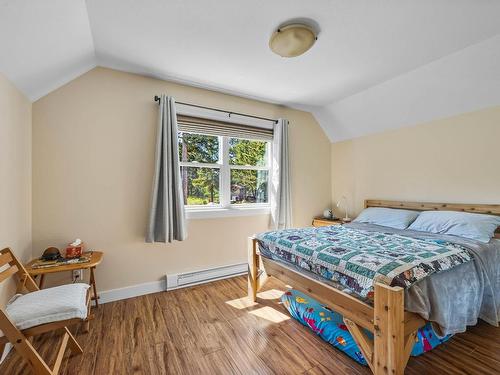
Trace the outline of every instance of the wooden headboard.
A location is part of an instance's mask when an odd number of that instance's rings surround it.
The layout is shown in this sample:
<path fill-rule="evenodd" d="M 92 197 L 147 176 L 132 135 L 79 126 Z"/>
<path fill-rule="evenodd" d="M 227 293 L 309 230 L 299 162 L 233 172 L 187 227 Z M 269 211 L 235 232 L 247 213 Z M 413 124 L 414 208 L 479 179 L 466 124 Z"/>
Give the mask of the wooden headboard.
<path fill-rule="evenodd" d="M 495 215 L 500 215 L 500 204 L 469 204 L 447 203 L 425 202 L 411 202 L 401 201 L 379 200 L 365 200 L 365 207 L 379 207 L 425 211 L 435 210 L 454 211 L 468 212 L 473 213 Z M 500 226 L 495 233 L 495 238 L 500 238 Z"/>

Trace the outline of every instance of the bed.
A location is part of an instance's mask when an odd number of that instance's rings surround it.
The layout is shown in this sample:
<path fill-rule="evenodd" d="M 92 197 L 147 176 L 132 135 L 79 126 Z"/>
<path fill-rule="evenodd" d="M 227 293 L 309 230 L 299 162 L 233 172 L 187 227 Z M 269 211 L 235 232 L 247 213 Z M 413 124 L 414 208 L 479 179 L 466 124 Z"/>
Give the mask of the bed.
<path fill-rule="evenodd" d="M 500 307 L 493 297 L 479 312 L 462 312 L 464 319 L 457 319 L 444 311 L 456 311 L 448 305 L 456 303 L 457 309 L 456 314 L 460 314 L 460 306 L 465 306 L 463 298 L 497 292 L 485 289 L 487 272 L 499 272 L 492 282 L 500 280 L 500 263 L 497 258 L 487 258 L 500 253 L 500 240 L 492 240 L 490 245 L 485 247 L 465 241 L 455 241 L 445 238 L 434 238 L 420 234 L 423 238 L 381 228 L 352 224 L 344 228 L 315 228 L 324 232 L 314 233 L 318 238 L 331 232 L 338 238 L 344 236 L 355 236 L 344 239 L 357 241 L 357 247 L 377 245 L 395 249 L 408 249 L 412 256 L 399 264 L 381 264 L 376 267 L 394 272 L 377 272 L 378 279 L 369 278 L 370 267 L 362 267 L 359 262 L 351 262 L 350 269 L 357 278 L 345 277 L 348 272 L 340 277 L 333 272 L 327 272 L 325 267 L 336 262 L 335 256 L 323 255 L 323 266 L 311 270 L 307 262 L 308 247 L 301 250 L 304 254 L 301 261 L 307 265 L 295 264 L 284 256 L 269 251 L 264 240 L 253 237 L 249 239 L 249 271 L 248 275 L 249 297 L 255 301 L 256 294 L 269 276 L 276 277 L 288 285 L 328 305 L 343 316 L 346 325 L 363 354 L 372 372 L 376 374 L 403 374 L 418 330 L 429 320 L 436 322 L 447 333 L 462 332 L 465 326 L 475 323 L 474 318 L 480 317 L 492 324 L 498 324 L 498 311 Z M 408 209 L 422 211 L 433 210 L 462 211 L 481 214 L 500 215 L 500 205 L 450 204 L 367 200 L 364 206 Z M 418 256 L 430 259 L 420 268 L 411 267 L 411 261 L 419 265 Z M 459 275 L 477 275 L 479 287 Z M 486 271 L 476 272 L 473 268 L 482 263 Z M 373 340 L 364 333 L 364 328 L 373 333 Z M 448 289 L 441 287 L 447 283 L 456 287 Z M 467 292 L 459 295 L 460 289 L 467 288 Z M 490 283 L 489 288 L 500 287 Z M 429 289 L 439 293 L 426 293 Z M 267 238 L 269 245 L 274 238 Z M 419 249 L 412 253 L 409 249 Z M 368 273 L 364 279 L 362 272 Z M 385 279 L 380 279 L 382 273 Z"/>

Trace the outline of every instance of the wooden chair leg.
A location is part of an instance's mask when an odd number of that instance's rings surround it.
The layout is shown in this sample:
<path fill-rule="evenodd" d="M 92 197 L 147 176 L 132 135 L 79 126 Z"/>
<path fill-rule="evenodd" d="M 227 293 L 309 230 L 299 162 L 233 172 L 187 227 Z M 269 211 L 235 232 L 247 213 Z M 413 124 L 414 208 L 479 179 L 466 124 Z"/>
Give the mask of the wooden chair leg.
<path fill-rule="evenodd" d="M 93 317 L 92 313 L 91 312 L 91 300 L 92 302 L 91 293 L 89 289 L 87 296 L 87 317 L 83 324 L 83 333 L 88 333 L 90 329 L 90 321 Z"/>
<path fill-rule="evenodd" d="M 13 345 L 16 351 L 24 358 L 28 361 L 34 371 L 35 374 L 40 375 L 53 375 L 52 371 L 46 363 L 41 357 L 29 341 L 25 337 L 17 339 Z"/>
<path fill-rule="evenodd" d="M 40 375 L 53 375 L 53 373 L 46 363 L 41 357 L 35 349 L 27 337 L 17 329 L 17 327 L 9 320 L 4 311 L 0 309 L 0 326 L 4 334 L 17 352 L 28 361 L 35 374 Z"/>
<path fill-rule="evenodd" d="M 84 320 L 83 327 L 83 333 L 88 333 L 90 329 L 90 321 L 88 318 L 85 322 Z"/>
<path fill-rule="evenodd" d="M 53 375 L 57 375 L 59 372 L 62 362 L 66 348 L 68 344 L 69 339 L 69 335 L 71 335 L 66 332 L 64 334 L 58 350 L 55 362 L 53 368 L 52 373 Z"/>
<path fill-rule="evenodd" d="M 65 331 L 69 336 L 68 340 L 68 344 L 72 352 L 75 353 L 79 354 L 83 353 L 83 350 L 72 334 L 67 327 L 64 327 Z"/>

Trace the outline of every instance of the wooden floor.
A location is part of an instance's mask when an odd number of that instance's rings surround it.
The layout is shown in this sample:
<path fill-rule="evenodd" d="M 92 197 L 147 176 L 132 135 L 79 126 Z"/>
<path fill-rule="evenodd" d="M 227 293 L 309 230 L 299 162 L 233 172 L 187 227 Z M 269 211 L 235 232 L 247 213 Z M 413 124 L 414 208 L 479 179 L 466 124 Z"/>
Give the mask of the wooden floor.
<path fill-rule="evenodd" d="M 359 365 L 339 351 L 324 342 L 289 316 L 276 299 L 284 288 L 283 284 L 274 280 L 269 281 L 258 303 L 250 307 L 246 298 L 246 277 L 239 277 L 200 286 L 168 292 L 158 293 L 102 305 L 97 311 L 89 333 L 83 334 L 77 326 L 73 330 L 84 349 L 84 354 L 70 357 L 67 351 L 61 370 L 62 374 L 80 375 L 93 374 L 298 374 L 370 374 L 367 368 Z M 410 358 L 406 374 L 500 374 L 500 329 L 482 323 L 465 334 L 458 335 L 432 352 L 417 358 Z M 7 359 L 0 367 L 0 374 L 30 374 L 27 364 L 12 350 Z M 49 334 L 35 339 L 34 344 L 52 364 L 56 350 L 56 336 Z"/>

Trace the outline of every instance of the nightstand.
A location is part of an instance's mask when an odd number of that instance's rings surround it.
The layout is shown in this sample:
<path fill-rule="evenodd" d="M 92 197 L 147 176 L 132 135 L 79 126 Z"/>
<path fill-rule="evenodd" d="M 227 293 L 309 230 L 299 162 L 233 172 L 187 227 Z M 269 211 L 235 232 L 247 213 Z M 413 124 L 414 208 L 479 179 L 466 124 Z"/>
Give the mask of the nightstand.
<path fill-rule="evenodd" d="M 312 224 L 314 227 L 318 227 L 336 225 L 341 225 L 344 223 L 339 219 L 337 218 L 333 219 L 329 219 L 322 217 L 317 217 L 313 219 Z"/>
<path fill-rule="evenodd" d="M 46 268 L 33 268 L 32 266 L 38 258 L 34 259 L 25 265 L 26 270 L 30 276 L 32 276 L 35 280 L 38 275 L 40 275 L 39 289 L 42 289 L 44 280 L 46 274 L 53 273 L 77 270 L 81 270 L 90 269 L 90 276 L 89 283 L 92 288 L 93 292 L 92 300 L 94 300 L 97 308 L 99 305 L 98 301 L 99 297 L 97 291 L 95 277 L 95 268 L 102 262 L 103 252 L 97 251 L 90 251 L 82 254 L 91 256 L 88 262 L 83 263 L 63 264 Z"/>

